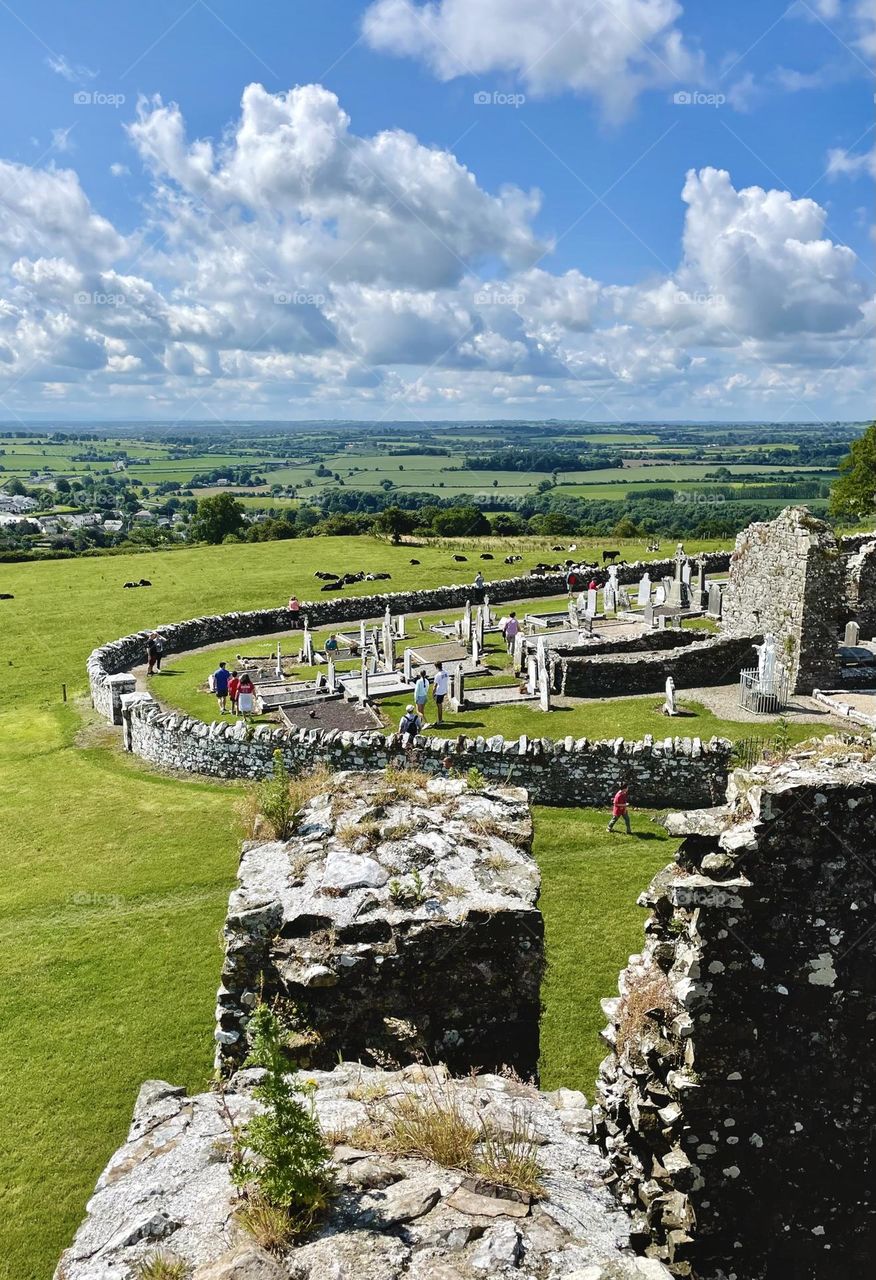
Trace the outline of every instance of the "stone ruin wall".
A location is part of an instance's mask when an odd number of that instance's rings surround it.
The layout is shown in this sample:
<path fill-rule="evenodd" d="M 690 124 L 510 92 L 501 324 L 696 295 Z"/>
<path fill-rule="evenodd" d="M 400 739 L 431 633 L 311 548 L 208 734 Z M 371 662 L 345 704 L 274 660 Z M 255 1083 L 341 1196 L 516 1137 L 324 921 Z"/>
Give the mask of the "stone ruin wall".
<path fill-rule="evenodd" d="M 245 845 L 225 927 L 226 950 L 217 1007 L 217 1065 L 227 1072 L 245 1056 L 245 1025 L 258 998 L 293 1010 L 299 1032 L 294 1050 L 299 1066 L 329 1068 L 340 1059 L 393 1068 L 418 1060 L 445 1063 L 453 1074 L 510 1067 L 524 1080 L 538 1076 L 540 991 L 545 962 L 542 917 L 538 907 L 540 876 L 531 855 L 532 823 L 525 791 L 501 786 L 473 793 L 462 780 L 435 778 L 415 789 L 377 775 L 335 774 L 328 791 L 308 804 L 296 833 L 288 841 Z"/>
<path fill-rule="evenodd" d="M 673 678 L 676 688 L 693 688 L 737 682 L 741 669 L 754 663 L 756 658 L 752 645 L 757 636 L 706 636 L 694 642 L 684 640 L 680 645 L 677 638 L 684 633 L 657 632 L 676 640 L 675 647 L 646 651 L 619 652 L 576 656 L 556 655 L 557 677 L 562 694 L 578 697 L 605 697 L 663 692 L 669 675 Z"/>
<path fill-rule="evenodd" d="M 857 552 L 849 557 L 846 563 L 846 617 L 856 620 L 860 629 L 859 640 L 871 640 L 876 638 L 876 542 L 870 541 L 863 544 Z"/>
<path fill-rule="evenodd" d="M 725 813 L 676 815 L 669 828 L 687 835 L 671 865 L 657 875 L 640 902 L 650 908 L 644 949 L 621 975 L 618 1000 L 607 1001 L 609 1055 L 600 1068 L 595 1115 L 598 1140 L 610 1163 L 609 1183 L 631 1216 L 631 1238 L 638 1251 L 667 1262 L 673 1274 L 707 1280 L 849 1280 L 871 1274 L 876 1251 L 874 1140 L 876 1121 L 876 868 L 872 835 L 876 814 L 876 768 L 847 745 L 841 755 L 734 774 Z"/>
<path fill-rule="evenodd" d="M 837 646 L 844 591 L 842 553 L 831 527 L 811 515 L 805 507 L 788 507 L 773 522 L 755 522 L 737 536 L 723 601 L 722 633 L 727 636 L 776 635 L 779 658 L 790 668 L 792 690 L 809 693 L 814 687 L 831 688 L 838 680 Z"/>

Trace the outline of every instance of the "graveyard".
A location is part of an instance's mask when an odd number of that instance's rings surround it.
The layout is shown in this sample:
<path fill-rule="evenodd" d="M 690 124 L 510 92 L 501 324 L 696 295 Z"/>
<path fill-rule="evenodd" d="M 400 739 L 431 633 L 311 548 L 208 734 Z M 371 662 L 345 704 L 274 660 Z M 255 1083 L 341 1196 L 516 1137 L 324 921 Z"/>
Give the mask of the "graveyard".
<path fill-rule="evenodd" d="M 23 912 L 15 941 L 24 948 L 8 969 L 24 994 L 11 1023 L 29 1063 L 44 1073 L 54 1121 L 50 1129 L 38 1122 L 43 1108 L 7 1064 L 11 1132 L 20 1134 L 27 1180 L 52 1187 L 53 1211 L 20 1193 L 11 1256 L 31 1257 L 36 1223 L 47 1267 L 66 1241 L 107 1153 L 122 1137 L 133 1091 L 144 1077 L 158 1074 L 199 1089 L 209 1068 L 204 1049 L 210 1022 L 201 997 L 215 977 L 214 941 L 236 862 L 236 834 L 229 814 L 240 784 L 163 772 L 122 748 L 121 736 L 81 704 L 60 703 L 58 687 L 82 688 L 81 665 L 94 642 L 175 625 L 174 619 L 275 605 L 294 589 L 305 603 L 312 595 L 309 572 L 268 546 L 190 555 L 198 580 L 179 572 L 150 599 L 115 604 L 104 583 L 106 564 L 64 566 L 70 590 L 46 593 L 42 626 L 43 644 L 20 689 L 21 709 L 5 713 L 17 727 L 8 833 L 26 856 L 26 872 L 11 893 Z M 490 603 L 481 644 L 477 597 L 470 591 L 437 608 L 390 609 L 394 669 L 381 673 L 385 608 L 363 610 L 378 677 L 392 675 L 400 690 L 367 699 L 381 727 L 360 718 L 362 656 L 338 651 L 334 678 L 351 681 L 350 698 L 314 688 L 329 675 L 324 646 L 330 634 L 361 640 L 361 619 L 312 624 L 313 663 L 302 662 L 303 632 L 278 629 L 170 652 L 151 688 L 171 714 L 207 724 L 218 719 L 206 678 L 220 657 L 254 659 L 275 682 L 278 638 L 283 685 L 311 685 L 323 698 L 284 708 L 293 721 L 305 713 L 310 727 L 282 728 L 278 706 L 252 716 L 247 734 L 315 734 L 309 711 L 343 705 L 356 728 L 325 728 L 338 742 L 392 732 L 409 697 L 404 658 L 475 664 L 490 674 L 463 673 L 466 707 L 448 710 L 443 730 L 430 721 L 422 740 L 475 743 L 503 733 L 507 744 L 609 740 L 769 739 L 784 717 L 789 742 L 854 726 L 842 707 L 867 708 L 870 655 L 863 574 L 840 583 L 821 534 L 795 522 L 778 532 L 786 559 L 799 537 L 806 568 L 801 588 L 785 566 L 789 588 L 770 616 L 776 572 L 747 592 L 748 569 L 733 588 L 728 567 L 706 573 L 705 608 L 685 608 L 662 623 L 657 586 L 699 588 L 696 556 L 680 562 L 670 584 L 652 580 L 650 619 L 638 597 L 643 571 L 624 587 L 629 599 L 604 600 L 612 575 L 601 574 L 595 611 L 559 583 Z M 599 1056 L 600 1003 L 641 936 L 635 896 L 666 859 L 667 837 L 648 806 L 634 802 L 634 838 L 606 837 L 603 784 L 534 807 L 534 852 L 543 876 L 542 906 L 550 964 L 542 994 L 541 1065 L 542 1086 L 591 1089 Z M 668 681 L 673 664 L 723 636 L 746 651 L 725 683 Z M 392 565 L 392 590 L 450 589 L 460 571 L 439 562 L 405 573 L 403 548 Z M 580 697 L 562 690 L 602 660 L 605 676 L 635 686 L 648 664 L 647 692 Z M 39 608 L 34 583 L 61 577 L 57 566 L 21 568 L 15 607 Z M 492 625 L 513 609 L 524 624 L 520 668 Z M 56 1048 L 74 1019 L 89 1032 L 55 1084 Z M 687 807 L 694 796 L 690 756 L 679 755 L 672 799 Z M 742 705 L 742 671 L 749 671 L 769 710 L 748 710 Z M 229 584 L 228 554 L 267 569 Z M 854 568 L 861 549 L 843 543 L 840 564 Z M 829 636 L 820 624 L 825 598 L 836 604 Z M 65 816 L 42 801 L 61 786 Z M 61 820 L 70 856 L 59 862 L 57 828 Z M 657 756 L 646 751 L 642 776 L 655 775 Z M 116 1064 L 109 1089 L 103 1061 Z M 510 703 L 499 700 L 505 688 L 519 695 Z M 33 647 L 23 641 L 16 661 Z M 442 756 L 425 752 L 437 768 Z"/>

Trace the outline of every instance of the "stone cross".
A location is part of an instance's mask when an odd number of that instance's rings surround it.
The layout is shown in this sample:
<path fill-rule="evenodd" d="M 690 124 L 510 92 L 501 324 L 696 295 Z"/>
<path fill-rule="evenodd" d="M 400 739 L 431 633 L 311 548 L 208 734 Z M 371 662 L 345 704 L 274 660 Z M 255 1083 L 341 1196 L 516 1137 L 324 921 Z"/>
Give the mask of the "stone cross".
<path fill-rule="evenodd" d="M 360 650 L 363 654 L 367 646 L 367 638 L 365 621 L 363 618 L 360 622 Z"/>
<path fill-rule="evenodd" d="M 859 644 L 860 629 L 859 624 L 855 621 L 851 621 L 846 624 L 843 643 L 846 647 L 855 647 Z"/>
<path fill-rule="evenodd" d="M 368 689 L 368 682 L 369 674 L 367 661 L 363 650 L 361 662 L 361 669 L 360 684 L 359 701 L 361 705 L 366 705 L 369 696 Z"/>
<path fill-rule="evenodd" d="M 686 604 L 687 592 L 683 574 L 686 565 L 688 569 L 688 582 L 689 580 L 689 566 L 682 543 L 678 543 L 675 558 L 675 576 L 670 581 L 667 594 L 667 602 L 671 607 L 684 608 Z"/>
<path fill-rule="evenodd" d="M 701 597 L 704 596 L 707 590 L 706 575 L 706 564 L 704 556 L 700 556 L 697 561 L 698 581 L 697 588 L 700 593 Z"/>
<path fill-rule="evenodd" d="M 545 711 L 550 711 L 550 679 L 547 656 L 547 650 L 544 638 L 539 636 L 536 653 L 538 672 L 538 686 L 540 710 Z"/>
<path fill-rule="evenodd" d="M 645 572 L 640 580 L 638 587 L 637 603 L 642 608 L 650 602 L 651 594 L 651 581 L 649 573 Z"/>

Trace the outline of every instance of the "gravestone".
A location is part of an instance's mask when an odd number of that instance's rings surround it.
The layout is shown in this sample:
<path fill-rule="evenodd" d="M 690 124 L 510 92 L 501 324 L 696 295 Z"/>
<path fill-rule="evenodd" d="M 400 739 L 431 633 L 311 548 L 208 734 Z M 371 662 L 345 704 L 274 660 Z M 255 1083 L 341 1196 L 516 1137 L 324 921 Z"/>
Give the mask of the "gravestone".
<path fill-rule="evenodd" d="M 580 629 L 580 621 L 578 608 L 576 603 L 570 599 L 568 609 L 569 617 L 571 626 L 576 629 Z"/>
<path fill-rule="evenodd" d="M 691 564 L 689 560 L 685 560 L 681 570 L 682 581 L 685 586 L 689 587 L 691 582 L 692 570 Z"/>
<path fill-rule="evenodd" d="M 471 639 L 471 652 L 472 662 L 475 667 L 480 666 L 481 652 L 481 643 L 478 634 L 477 628 L 473 628 Z"/>
<path fill-rule="evenodd" d="M 364 619 L 360 621 L 360 650 L 363 654 L 367 647 L 367 642 L 366 625 Z"/>
<path fill-rule="evenodd" d="M 640 580 L 638 587 L 637 603 L 640 607 L 644 607 L 650 602 L 651 596 L 651 588 L 652 586 L 650 576 L 646 571 Z"/>
<path fill-rule="evenodd" d="M 483 650 L 484 646 L 485 624 L 485 619 L 482 607 L 478 606 L 475 617 L 474 628 L 474 632 L 478 641 L 479 649 Z"/>
<path fill-rule="evenodd" d="M 468 647 L 471 643 L 472 633 L 472 614 L 471 601 L 467 600 L 465 604 L 462 620 L 462 626 L 461 639 L 462 643 Z"/>
<path fill-rule="evenodd" d="M 617 605 L 619 610 L 628 612 L 631 608 L 631 603 L 628 591 L 624 586 L 619 586 L 617 593 Z"/>
<path fill-rule="evenodd" d="M 685 608 L 689 597 L 688 588 L 684 578 L 685 570 L 687 570 L 687 582 L 690 578 L 690 567 L 689 562 L 685 554 L 683 544 L 679 543 L 676 550 L 675 559 L 675 577 L 670 579 L 667 594 L 667 603 L 676 608 Z"/>
<path fill-rule="evenodd" d="M 591 618 L 595 617 L 597 610 L 597 588 L 588 588 L 587 592 L 585 613 Z"/>
<path fill-rule="evenodd" d="M 413 665 L 413 651 L 409 648 L 405 648 L 403 655 L 403 674 L 405 681 L 413 683 L 412 665 Z"/>
<path fill-rule="evenodd" d="M 301 658 L 303 663 L 307 665 L 312 665 L 314 660 L 312 634 L 306 621 L 302 635 L 302 645 Z M 278 675 L 279 673 L 279 651 L 278 653 Z"/>
<path fill-rule="evenodd" d="M 708 587 L 707 616 L 716 620 L 720 620 L 722 616 L 723 596 L 723 592 L 721 587 L 717 582 L 712 582 Z"/>
<path fill-rule="evenodd" d="M 603 609 L 604 613 L 612 612 L 616 611 L 617 603 L 614 585 L 610 582 L 606 582 L 603 589 Z"/>
<path fill-rule="evenodd" d="M 361 665 L 359 700 L 360 704 L 364 706 L 368 700 L 368 679 L 369 675 L 368 664 L 364 652 L 363 652 Z"/>
<path fill-rule="evenodd" d="M 451 683 L 451 707 L 456 713 L 465 709 L 465 674 L 460 663 L 452 674 Z"/>
<path fill-rule="evenodd" d="M 383 668 L 385 672 L 392 672 L 395 667 L 395 639 L 393 633 L 391 616 L 388 607 L 383 621 L 382 638 L 382 648 Z"/>
<path fill-rule="evenodd" d="M 525 649 L 525 638 L 523 632 L 519 631 L 514 638 L 513 647 L 513 669 L 516 673 L 523 669 Z"/>
<path fill-rule="evenodd" d="M 279 679 L 283 679 L 283 674 L 281 656 L 281 642 L 278 640 L 277 645 L 275 663 L 275 669 L 276 675 Z M 302 651 L 302 657 L 303 655 L 303 649 Z"/>
<path fill-rule="evenodd" d="M 403 613 L 396 616 L 396 622 L 395 633 L 397 638 L 404 638 L 406 635 L 406 617 Z"/>
<path fill-rule="evenodd" d="M 537 644 L 536 656 L 537 660 L 539 701 L 540 709 L 545 712 L 550 711 L 550 678 L 547 655 L 547 650 L 544 638 L 540 637 Z"/>
<path fill-rule="evenodd" d="M 425 631 L 425 623 L 423 618 L 418 618 L 418 624 L 420 632 Z"/>
<path fill-rule="evenodd" d="M 859 644 L 860 631 L 859 623 L 851 621 L 846 624 L 843 643 L 848 647 L 855 647 Z"/>
<path fill-rule="evenodd" d="M 483 601 L 483 607 L 484 625 L 490 628 L 493 624 L 489 595 L 485 593 Z"/>
<path fill-rule="evenodd" d="M 663 606 L 666 602 L 667 593 L 665 585 L 661 581 L 655 589 L 653 602 L 654 606 Z"/>
<path fill-rule="evenodd" d="M 702 609 L 706 607 L 708 600 L 708 587 L 706 579 L 706 563 L 704 557 L 700 556 L 697 561 L 697 569 L 698 573 L 696 603 L 698 608 Z"/>
<path fill-rule="evenodd" d="M 675 688 L 674 681 L 671 675 L 667 677 L 665 688 L 665 701 L 662 710 L 664 715 L 676 716 L 678 713 L 675 700 Z"/>
<path fill-rule="evenodd" d="M 527 658 L 527 692 L 531 695 L 535 695 L 538 690 L 538 664 L 535 654 L 530 654 Z"/>
<path fill-rule="evenodd" d="M 333 693 L 337 692 L 337 684 L 335 664 L 332 656 L 330 654 L 327 661 L 327 670 L 326 687 L 328 692 Z"/>

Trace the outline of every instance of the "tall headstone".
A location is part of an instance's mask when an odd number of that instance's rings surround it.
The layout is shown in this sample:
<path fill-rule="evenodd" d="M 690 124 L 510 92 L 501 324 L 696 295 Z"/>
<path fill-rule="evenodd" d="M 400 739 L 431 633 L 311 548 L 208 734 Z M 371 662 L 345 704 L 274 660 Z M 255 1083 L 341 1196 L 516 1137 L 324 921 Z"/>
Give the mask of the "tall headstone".
<path fill-rule="evenodd" d="M 314 659 L 312 634 L 306 620 L 302 634 L 302 645 L 301 658 L 303 663 L 312 666 Z"/>
<path fill-rule="evenodd" d="M 638 587 L 637 603 L 641 608 L 649 603 L 651 598 L 651 579 L 649 574 L 645 572 L 640 580 Z"/>
<path fill-rule="evenodd" d="M 692 573 L 692 569 L 690 561 L 686 559 L 683 564 L 681 573 L 682 577 L 682 581 L 685 586 L 689 587 L 690 585 Z"/>
<path fill-rule="evenodd" d="M 465 709 L 465 674 L 460 663 L 453 672 L 451 680 L 451 707 L 456 713 Z"/>
<path fill-rule="evenodd" d="M 281 652 L 281 643 L 278 639 L 276 651 L 275 668 L 277 678 L 282 680 L 283 674 Z M 303 649 L 302 651 L 302 657 L 303 655 Z"/>
<path fill-rule="evenodd" d="M 675 685 L 672 675 L 667 677 L 665 688 L 665 700 L 663 708 L 663 714 L 674 716 L 678 714 L 676 706 L 675 695 Z"/>
<path fill-rule="evenodd" d="M 574 629 L 579 629 L 580 625 L 580 619 L 577 605 L 574 600 L 570 598 L 568 606 L 569 619 L 571 627 Z"/>
<path fill-rule="evenodd" d="M 478 605 L 474 623 L 474 632 L 477 637 L 480 649 L 483 650 L 485 643 L 485 619 L 482 607 Z"/>
<path fill-rule="evenodd" d="M 592 587 L 587 590 L 586 608 L 585 611 L 589 617 L 594 618 L 597 612 L 597 589 Z"/>
<path fill-rule="evenodd" d="M 383 646 L 383 668 L 385 672 L 391 672 L 395 670 L 395 638 L 392 632 L 392 628 L 384 625 Z"/>
<path fill-rule="evenodd" d="M 675 575 L 670 584 L 667 595 L 667 603 L 671 606 L 677 608 L 686 608 L 688 595 L 684 577 L 685 567 L 687 567 L 689 581 L 689 562 L 684 551 L 683 543 L 678 543 L 675 558 Z"/>
<path fill-rule="evenodd" d="M 631 608 L 631 603 L 629 593 L 625 586 L 619 586 L 616 595 L 618 609 L 622 611 L 629 611 Z"/>
<path fill-rule="evenodd" d="M 533 696 L 538 692 L 538 664 L 536 655 L 534 653 L 527 656 L 527 692 Z"/>
<path fill-rule="evenodd" d="M 523 632 L 519 631 L 514 638 L 513 649 L 513 670 L 516 672 L 522 671 L 524 662 L 525 646 L 526 642 Z"/>
<path fill-rule="evenodd" d="M 721 586 L 717 582 L 712 582 L 708 587 L 707 615 L 716 620 L 720 620 L 722 616 L 723 598 L 723 594 Z"/>
<path fill-rule="evenodd" d="M 403 675 L 406 682 L 413 683 L 413 650 L 405 647 L 403 655 Z"/>
<path fill-rule="evenodd" d="M 467 599 L 463 613 L 461 642 L 467 647 L 471 645 L 472 631 L 472 612 L 471 601 Z"/>
<path fill-rule="evenodd" d="M 406 634 L 406 617 L 403 613 L 396 616 L 395 622 L 396 624 L 395 633 L 398 638 L 404 638 Z"/>
<path fill-rule="evenodd" d="M 475 667 L 480 665 L 481 654 L 482 650 L 477 628 L 473 628 L 471 639 L 471 652 L 472 662 Z"/>
<path fill-rule="evenodd" d="M 360 637 L 359 642 L 360 648 L 360 652 L 364 653 L 367 646 L 367 637 L 365 620 L 361 619 L 359 624 L 360 632 Z"/>
<path fill-rule="evenodd" d="M 361 662 L 360 684 L 359 701 L 361 705 L 365 705 L 368 701 L 369 695 L 368 690 L 369 676 L 367 660 L 363 650 Z"/>
<path fill-rule="evenodd" d="M 334 660 L 330 653 L 327 662 L 327 669 L 326 688 L 329 693 L 335 693 L 337 690 L 337 685 L 336 672 Z"/>
<path fill-rule="evenodd" d="M 493 621 L 489 595 L 485 593 L 483 600 L 483 605 L 484 625 L 489 628 L 493 625 Z"/>
<path fill-rule="evenodd" d="M 846 624 L 843 642 L 846 647 L 855 647 L 858 645 L 860 636 L 860 628 L 858 622 L 851 621 Z"/>
<path fill-rule="evenodd" d="M 706 562 L 704 557 L 700 556 L 697 560 L 697 599 L 698 607 L 705 608 L 707 601 L 708 588 L 706 578 Z"/>
<path fill-rule="evenodd" d="M 539 704 L 542 711 L 550 711 L 551 701 L 550 677 L 547 654 L 547 649 L 544 638 L 540 637 L 537 643 L 536 654 L 538 673 L 538 682 Z"/>

